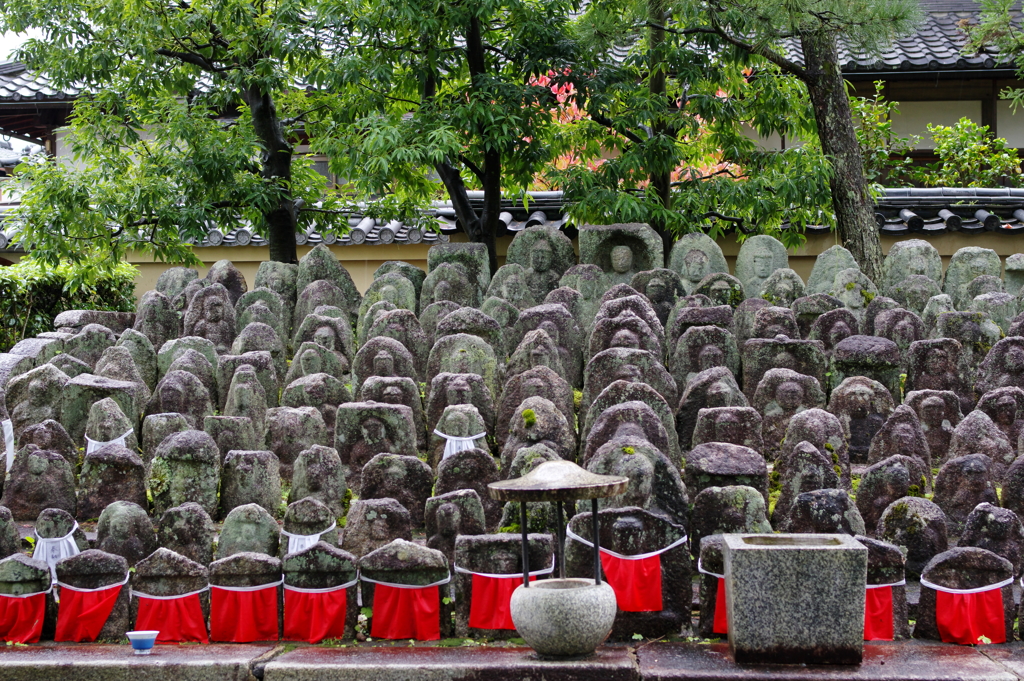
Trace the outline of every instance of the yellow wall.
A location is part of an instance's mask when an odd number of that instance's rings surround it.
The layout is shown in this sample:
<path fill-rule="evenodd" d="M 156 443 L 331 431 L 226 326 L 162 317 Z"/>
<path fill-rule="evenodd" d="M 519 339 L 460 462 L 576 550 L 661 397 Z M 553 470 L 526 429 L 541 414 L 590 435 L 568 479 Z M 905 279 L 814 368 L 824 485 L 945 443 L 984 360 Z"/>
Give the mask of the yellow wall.
<path fill-rule="evenodd" d="M 350 273 L 357 287 L 361 292 L 365 291 L 372 281 L 374 271 L 384 262 L 390 260 L 402 260 L 426 270 L 426 259 L 429 246 L 425 244 L 395 244 L 389 245 L 334 246 L 330 248 Z M 1019 239 L 998 234 L 967 235 L 950 233 L 930 236 L 927 240 L 937 248 L 946 266 L 954 252 L 964 246 L 974 246 L 993 249 L 1003 258 L 1018 252 L 1024 252 L 1024 243 Z M 231 259 L 242 272 L 251 289 L 260 263 L 268 258 L 268 247 L 217 247 L 196 249 L 196 254 L 204 260 L 205 267 L 199 269 L 201 277 L 205 275 L 210 265 L 221 259 Z M 819 253 L 838 243 L 836 233 L 809 236 L 803 246 L 790 252 L 789 265 L 806 281 Z M 136 285 L 137 297 L 153 289 L 159 276 L 169 265 L 153 261 L 150 256 L 134 254 L 128 259 L 141 270 Z M 736 256 L 740 246 L 733 237 L 726 236 L 719 241 L 730 267 L 734 269 Z M 503 237 L 498 240 L 499 265 L 504 264 L 506 252 L 512 237 Z M 917 237 L 909 236 L 900 238 L 882 237 L 882 248 L 885 253 L 898 241 Z M 3 253 L 0 258 L 16 263 L 22 257 L 15 253 Z M 467 240 L 465 234 L 453 235 L 452 242 L 463 242 Z M 311 249 L 307 246 L 300 246 L 297 251 L 300 258 Z"/>

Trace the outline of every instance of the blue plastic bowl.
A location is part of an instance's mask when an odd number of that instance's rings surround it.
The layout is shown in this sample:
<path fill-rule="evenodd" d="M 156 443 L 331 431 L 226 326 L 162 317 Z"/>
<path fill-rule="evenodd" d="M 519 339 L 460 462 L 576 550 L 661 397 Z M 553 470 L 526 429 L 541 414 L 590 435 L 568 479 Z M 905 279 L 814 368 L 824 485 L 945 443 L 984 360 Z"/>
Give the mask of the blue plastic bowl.
<path fill-rule="evenodd" d="M 126 634 L 130 641 L 136 655 L 142 655 L 149 654 L 151 650 L 154 646 L 158 631 L 131 631 Z"/>

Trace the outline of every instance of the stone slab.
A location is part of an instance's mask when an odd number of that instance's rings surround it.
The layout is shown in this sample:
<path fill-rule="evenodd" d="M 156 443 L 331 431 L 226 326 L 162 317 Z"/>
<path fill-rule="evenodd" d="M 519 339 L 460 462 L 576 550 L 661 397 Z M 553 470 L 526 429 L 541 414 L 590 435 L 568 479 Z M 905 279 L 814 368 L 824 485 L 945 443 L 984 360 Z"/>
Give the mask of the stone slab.
<path fill-rule="evenodd" d="M 601 647 L 593 657 L 576 661 L 541 661 L 530 648 L 464 647 L 375 647 L 361 646 L 350 648 L 300 648 L 279 656 L 267 664 L 264 670 L 263 681 L 517 681 L 639 681 L 639 674 L 629 647 Z"/>
<path fill-rule="evenodd" d="M 48 644 L 28 646 L 0 646 L 0 680 L 5 681 L 156 681 L 255 681 L 251 669 L 260 658 L 270 655 L 276 648 L 272 645 L 238 645 L 222 644 L 200 645 L 158 645 L 150 655 L 134 655 L 130 645 L 94 644 Z"/>
<path fill-rule="evenodd" d="M 977 648 L 907 641 L 891 643 L 865 643 L 862 664 L 849 666 L 807 665 L 736 664 L 731 657 L 728 644 L 655 643 L 641 647 L 636 651 L 643 681 L 668 681 L 678 679 L 694 681 L 920 681 L 1015 681 L 1018 677 L 1006 667 L 989 658 L 1006 658 L 1021 666 L 1016 672 L 1024 671 L 1024 649 L 1018 644 L 985 646 Z"/>

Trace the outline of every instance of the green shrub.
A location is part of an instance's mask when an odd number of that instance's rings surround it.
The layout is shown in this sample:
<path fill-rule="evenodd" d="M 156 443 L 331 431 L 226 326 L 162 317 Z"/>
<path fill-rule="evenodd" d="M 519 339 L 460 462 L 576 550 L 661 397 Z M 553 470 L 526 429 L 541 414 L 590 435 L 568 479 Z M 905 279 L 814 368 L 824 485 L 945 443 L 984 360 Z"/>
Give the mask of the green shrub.
<path fill-rule="evenodd" d="M 99 277 L 94 283 L 74 287 L 72 266 L 63 265 L 55 269 L 27 259 L 12 266 L 0 267 L 0 352 L 6 352 L 21 339 L 33 337 L 43 332 L 52 331 L 54 318 L 62 312 L 75 309 L 86 309 L 130 312 L 135 310 L 134 281 L 138 270 L 128 263 L 120 263 L 111 274 Z"/>

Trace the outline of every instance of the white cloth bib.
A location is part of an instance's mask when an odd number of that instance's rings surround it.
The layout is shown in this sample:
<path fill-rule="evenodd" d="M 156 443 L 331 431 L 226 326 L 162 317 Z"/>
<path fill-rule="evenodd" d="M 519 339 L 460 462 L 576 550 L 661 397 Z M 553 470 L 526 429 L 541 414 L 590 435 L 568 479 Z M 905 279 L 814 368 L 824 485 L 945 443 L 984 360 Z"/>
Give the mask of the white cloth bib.
<path fill-rule="evenodd" d="M 446 443 L 443 453 L 442 459 L 446 459 L 458 452 L 469 450 L 474 448 L 475 441 L 486 436 L 486 431 L 473 436 L 465 437 L 460 437 L 447 435 L 436 429 L 432 432 L 445 439 Z"/>
<path fill-rule="evenodd" d="M 36 537 L 36 544 L 32 555 L 32 559 L 41 560 L 49 565 L 53 582 L 57 581 L 55 566 L 62 559 L 78 555 L 80 551 L 73 536 L 79 526 L 76 521 L 70 533 L 62 537 L 54 538 L 44 538 Z"/>
<path fill-rule="evenodd" d="M 317 543 L 322 535 L 328 533 L 336 528 L 336 521 L 322 532 L 310 535 L 302 535 L 294 534 L 281 530 L 281 533 L 288 538 L 288 554 L 296 553 L 304 550 L 312 546 Z"/>
<path fill-rule="evenodd" d="M 4 440 L 6 457 L 6 471 L 8 472 L 12 469 L 15 453 L 15 441 L 14 437 L 13 424 L 11 420 L 8 419 L 1 422 Z"/>
<path fill-rule="evenodd" d="M 126 438 L 134 432 L 133 429 L 130 429 L 116 439 L 105 442 L 97 441 L 93 440 L 86 435 L 85 437 L 87 445 L 86 450 L 86 455 L 90 454 L 109 444 L 117 444 L 121 446 L 125 446 Z"/>

